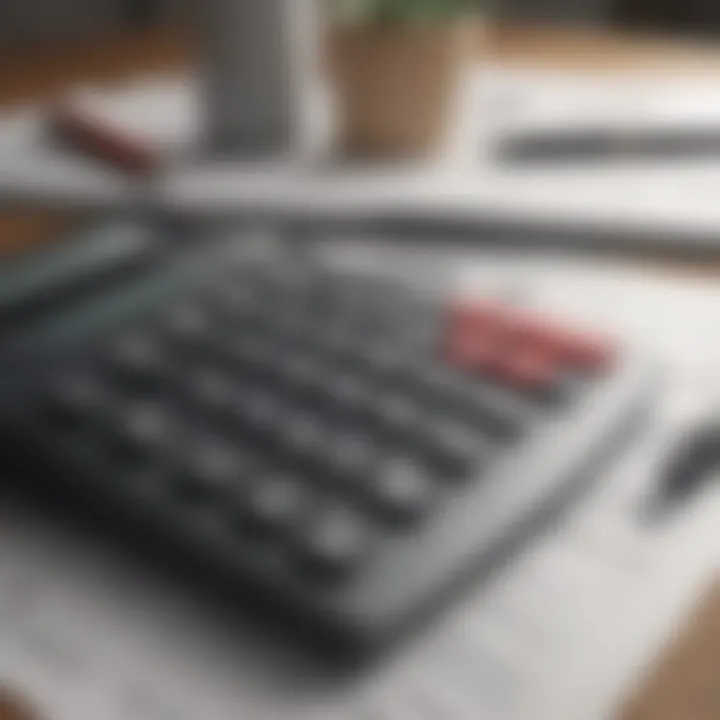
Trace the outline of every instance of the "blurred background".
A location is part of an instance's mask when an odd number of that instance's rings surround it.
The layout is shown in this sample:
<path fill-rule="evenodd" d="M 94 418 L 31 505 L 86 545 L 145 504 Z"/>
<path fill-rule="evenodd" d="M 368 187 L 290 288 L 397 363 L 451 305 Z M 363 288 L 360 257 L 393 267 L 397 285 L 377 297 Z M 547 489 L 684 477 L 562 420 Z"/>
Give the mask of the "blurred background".
<path fill-rule="evenodd" d="M 191 0 L 26 0 L 0 3 L 0 104 L 6 107 L 56 97 L 78 83 L 107 84 L 131 82 L 136 78 L 166 72 L 174 74 L 192 65 L 200 37 L 192 18 L 198 6 Z M 680 91 L 685 92 L 683 82 L 720 70 L 720 54 L 714 52 L 715 34 L 720 32 L 720 6 L 712 0 L 497 0 L 479 3 L 478 58 L 489 58 L 492 64 L 516 64 L 526 68 L 550 68 L 572 76 L 574 70 L 633 70 L 636 76 L 667 68 L 679 69 Z M 10 215 L 24 227 L 40 223 L 38 213 L 3 209 L 0 215 L 0 247 L 16 246 L 16 224 L 8 225 Z M 705 114 L 716 120 L 713 83 L 694 93 L 692 102 L 700 107 L 699 120 L 689 111 L 689 127 L 698 125 Z M 611 90 L 608 114 L 613 114 L 618 101 Z M 587 115 L 589 98 L 579 115 Z M 632 94 L 617 94 L 624 103 Z M 643 109 L 632 108 L 637 117 Z M 635 106 L 643 102 L 632 96 Z M 29 235 L 23 231 L 21 245 Z M 669 114 L 665 107 L 659 115 Z"/>
<path fill-rule="evenodd" d="M 186 23 L 191 2 L 187 0 L 24 0 L 24 2 L 5 2 L 0 7 L 0 45 L 17 46 L 48 42 L 71 41 L 126 29 L 151 26 L 182 26 Z M 720 32 L 720 5 L 712 0 L 504 0 L 493 3 L 491 14 L 508 23 L 577 24 L 600 28 L 624 30 L 641 29 L 711 37 Z"/>
<path fill-rule="evenodd" d="M 0 7 L 0 43 L 4 46 L 18 46 L 50 41 L 63 42 L 135 27 L 184 25 L 188 16 L 189 0 L 24 0 L 24 2 L 5 2 Z M 657 30 L 688 35 L 714 36 L 720 32 L 720 5 L 713 0 L 505 0 L 493 3 L 492 15 L 510 23 L 579 24 L 600 28 L 624 30 L 632 29 Z"/>

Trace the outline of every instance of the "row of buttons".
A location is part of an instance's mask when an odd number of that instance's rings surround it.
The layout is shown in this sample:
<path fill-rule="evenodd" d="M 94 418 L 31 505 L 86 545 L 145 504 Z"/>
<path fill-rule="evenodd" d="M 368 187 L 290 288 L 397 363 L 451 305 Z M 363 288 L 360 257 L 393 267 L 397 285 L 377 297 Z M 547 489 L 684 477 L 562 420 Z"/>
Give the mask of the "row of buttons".
<path fill-rule="evenodd" d="M 300 269 L 278 273 L 266 268 L 256 268 L 250 270 L 234 271 L 211 287 L 199 293 L 197 300 L 207 317 L 220 318 L 237 326 L 259 325 L 285 331 L 290 334 L 296 331 L 302 334 L 312 327 L 341 327 L 364 340 L 381 337 L 391 337 L 397 342 L 397 330 L 433 324 L 432 306 L 393 284 L 375 280 L 346 277 L 333 277 Z M 182 320 L 183 314 L 188 320 L 194 312 L 186 307 L 171 311 L 171 324 L 176 323 L 179 334 L 201 330 L 197 324 L 189 328 Z M 195 311 L 195 320 L 200 318 Z"/>
<path fill-rule="evenodd" d="M 113 361 L 140 380 L 144 377 L 154 380 L 162 373 L 168 360 L 183 354 L 222 354 L 229 364 L 270 380 L 284 382 L 300 392 L 318 389 L 337 397 L 337 405 L 368 402 L 371 389 L 409 384 L 422 399 L 426 412 L 436 412 L 435 400 L 442 406 L 453 400 L 459 410 L 478 415 L 480 429 L 508 436 L 520 434 L 526 421 L 524 409 L 501 398 L 497 391 L 488 393 L 474 387 L 476 379 L 445 368 L 438 354 L 443 334 L 438 311 L 413 297 L 405 302 L 395 285 L 388 301 L 384 300 L 383 284 L 369 292 L 366 280 L 316 287 L 315 279 L 299 272 L 268 280 L 261 272 L 228 279 L 163 313 L 144 338 L 125 338 L 112 351 Z M 393 322 L 390 337 L 368 336 L 357 332 L 357 316 L 375 317 L 384 313 L 389 316 L 403 316 L 403 322 Z M 417 343 L 401 344 L 399 335 L 424 338 L 424 353 Z M 173 347 L 159 348 L 163 336 Z M 403 334 L 403 326 L 421 327 Z M 441 411 L 453 411 L 455 407 L 440 407 Z M 232 324 L 222 324 L 230 316 Z"/>
<path fill-rule="evenodd" d="M 392 522 L 417 519 L 430 507 L 440 485 L 469 477 L 470 472 L 478 473 L 481 456 L 476 437 L 449 426 L 437 426 L 435 443 L 404 449 L 398 443 L 389 443 L 349 426 L 339 428 L 331 425 L 321 416 L 294 412 L 283 408 L 278 397 L 244 395 L 235 410 L 238 432 L 235 436 L 238 446 L 251 446 L 273 457 L 284 459 L 288 466 L 302 468 L 333 490 L 370 499 L 381 516 Z M 49 409 L 61 422 L 91 426 L 111 437 L 112 457 L 144 464 L 175 454 L 187 458 L 188 476 L 198 488 L 228 486 L 243 477 L 248 465 L 237 450 L 206 453 L 193 447 L 189 456 L 173 413 L 160 404 L 146 402 L 127 409 L 97 384 L 82 376 L 63 383 L 49 398 Z"/>
<path fill-rule="evenodd" d="M 366 350 L 347 351 L 344 359 L 338 357 L 338 352 L 315 348 L 312 352 L 275 346 L 272 340 L 254 333 L 243 335 L 240 329 L 240 338 L 220 338 L 215 348 L 208 349 L 208 343 L 193 345 L 183 354 L 161 335 L 143 332 L 132 334 L 114 343 L 106 356 L 110 366 L 128 384 L 157 387 L 168 380 L 168 365 L 185 359 L 187 368 L 179 373 L 176 383 L 204 409 L 230 411 L 234 402 L 240 412 L 244 406 L 251 415 L 266 408 L 275 396 L 289 394 L 300 405 L 314 408 L 334 421 L 343 421 L 376 428 L 384 434 L 432 442 L 432 432 L 429 438 L 422 437 L 423 426 L 431 417 L 439 419 L 429 423 L 438 426 L 437 437 L 450 435 L 443 428 L 450 424 L 458 428 L 467 425 L 464 435 L 473 431 L 497 439 L 507 439 L 521 434 L 530 419 L 528 408 L 490 387 L 435 363 L 413 363 L 391 351 L 390 346 L 375 346 Z M 222 353 L 225 362 L 218 362 L 217 353 Z"/>
<path fill-rule="evenodd" d="M 236 444 L 230 445 L 212 436 L 190 442 L 178 429 L 172 416 L 155 405 L 142 405 L 123 411 L 111 411 L 95 383 L 77 380 L 62 384 L 62 391 L 52 394 L 49 409 L 70 428 L 86 428 L 81 440 L 86 457 L 89 444 L 95 444 L 94 460 L 102 457 L 114 473 L 121 472 L 126 485 L 137 486 L 144 492 L 160 486 L 195 515 L 202 510 L 215 510 L 217 516 L 226 516 L 239 536 L 270 542 L 288 541 L 308 567 L 330 578 L 343 576 L 359 565 L 367 556 L 379 528 L 371 514 L 342 499 L 341 493 L 322 493 L 316 485 L 297 472 L 263 470 L 264 457 L 256 452 L 245 452 Z M 408 520 L 412 509 L 420 512 L 420 503 L 429 501 L 430 495 L 421 496 L 417 491 L 420 485 L 404 486 L 391 480 L 377 493 L 382 519 Z M 102 464 L 95 470 L 107 472 Z M 68 437 L 66 433 L 62 438 L 67 445 Z"/>

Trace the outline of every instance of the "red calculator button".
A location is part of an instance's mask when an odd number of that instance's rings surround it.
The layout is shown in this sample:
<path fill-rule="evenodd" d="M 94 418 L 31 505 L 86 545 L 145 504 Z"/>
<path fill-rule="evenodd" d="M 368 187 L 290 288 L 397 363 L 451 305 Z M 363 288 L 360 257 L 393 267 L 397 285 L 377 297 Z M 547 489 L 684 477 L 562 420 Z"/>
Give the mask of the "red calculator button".
<path fill-rule="evenodd" d="M 450 339 L 448 346 L 448 360 L 453 364 L 473 371 L 490 371 L 502 365 L 503 345 L 490 335 L 465 333 L 465 335 L 458 335 Z"/>
<path fill-rule="evenodd" d="M 497 303 L 483 300 L 468 300 L 452 303 L 449 309 L 447 326 L 450 332 L 476 332 L 496 327 L 501 324 L 505 309 Z"/>
<path fill-rule="evenodd" d="M 541 390 L 553 386 L 559 375 L 560 369 L 555 359 L 548 353 L 527 349 L 519 352 L 507 358 L 502 371 L 503 379 L 509 384 L 522 389 L 533 390 Z"/>
<path fill-rule="evenodd" d="M 520 332 L 525 341 L 539 350 L 555 357 L 558 362 L 568 366 L 595 372 L 602 372 L 608 370 L 614 362 L 617 354 L 617 349 L 613 342 L 599 335 L 565 328 L 546 320 L 538 318 L 527 318 L 526 323 Z"/>
<path fill-rule="evenodd" d="M 617 348 L 611 341 L 597 336 L 585 335 L 578 335 L 571 338 L 570 342 L 565 346 L 565 351 L 571 361 L 585 368 L 597 371 L 606 371 L 611 369 L 617 357 Z"/>

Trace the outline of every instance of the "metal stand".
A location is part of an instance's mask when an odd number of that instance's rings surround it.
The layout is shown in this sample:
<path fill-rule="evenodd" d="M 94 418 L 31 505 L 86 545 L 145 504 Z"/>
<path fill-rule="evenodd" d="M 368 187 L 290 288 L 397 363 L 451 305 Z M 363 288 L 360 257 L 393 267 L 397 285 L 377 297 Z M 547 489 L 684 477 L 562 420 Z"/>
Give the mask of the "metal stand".
<path fill-rule="evenodd" d="M 294 151 L 302 122 L 305 87 L 314 38 L 307 32 L 314 19 L 314 0 L 202 0 L 197 3 L 201 47 L 206 143 L 211 152 L 234 158 L 242 157 L 264 159 L 288 156 Z"/>

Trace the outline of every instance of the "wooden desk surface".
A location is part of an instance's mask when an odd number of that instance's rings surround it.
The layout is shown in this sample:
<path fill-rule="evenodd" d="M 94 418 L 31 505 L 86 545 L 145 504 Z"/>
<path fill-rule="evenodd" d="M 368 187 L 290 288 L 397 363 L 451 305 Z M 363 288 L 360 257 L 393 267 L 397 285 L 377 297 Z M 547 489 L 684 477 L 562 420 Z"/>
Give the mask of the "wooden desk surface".
<path fill-rule="evenodd" d="M 75 46 L 0 53 L 0 105 L 53 96 L 71 84 L 81 81 L 112 84 L 146 72 L 174 71 L 192 60 L 192 44 L 182 36 L 156 31 L 102 39 Z M 540 30 L 529 28 L 490 28 L 483 44 L 483 52 L 508 63 L 530 63 L 536 66 L 606 70 L 641 66 L 659 72 L 720 73 L 720 50 L 657 39 L 646 39 L 556 30 Z M 630 704 L 622 720 L 720 720 L 720 591 L 718 587 L 658 666 L 646 687 Z M 39 242 L 76 220 L 71 213 L 12 210 L 0 212 L 0 252 L 12 252 L 29 244 Z M 720 264 L 675 261 L 670 265 L 641 258 L 635 262 L 666 272 L 693 272 L 719 274 Z"/>

